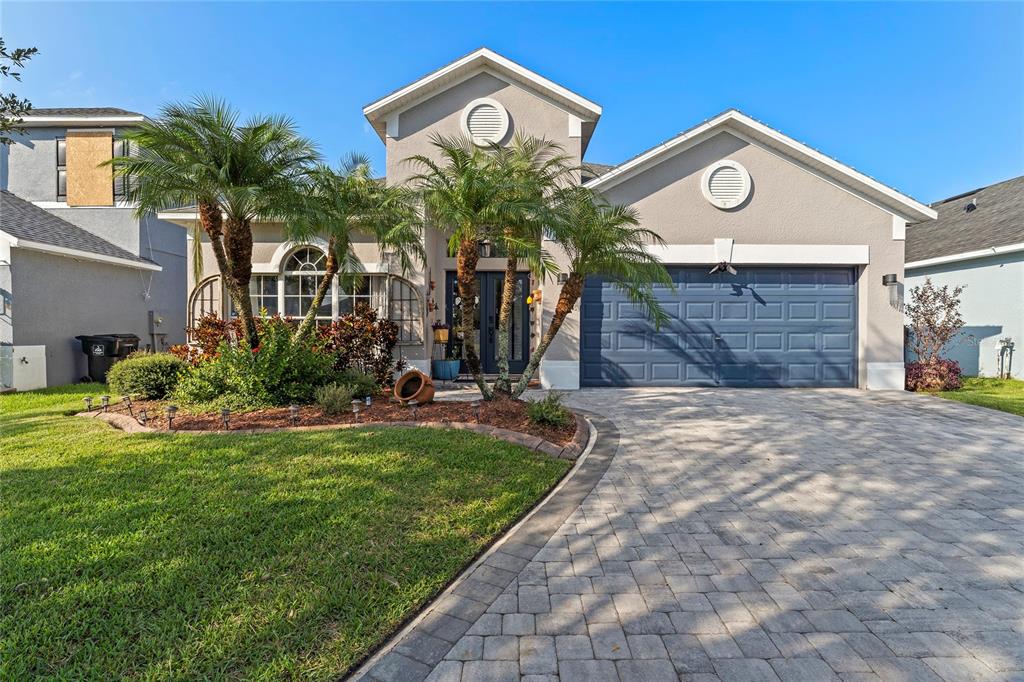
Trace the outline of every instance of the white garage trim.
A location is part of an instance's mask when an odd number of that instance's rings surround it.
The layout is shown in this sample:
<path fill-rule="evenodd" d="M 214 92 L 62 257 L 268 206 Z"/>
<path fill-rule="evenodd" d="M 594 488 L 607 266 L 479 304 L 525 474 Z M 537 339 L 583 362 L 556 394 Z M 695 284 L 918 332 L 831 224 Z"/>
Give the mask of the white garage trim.
<path fill-rule="evenodd" d="M 865 265 L 869 263 L 869 245 L 818 245 L 796 244 L 754 244 L 734 243 L 731 252 L 731 263 L 737 265 Z M 724 251 L 719 245 L 722 240 L 716 240 L 716 244 L 674 244 L 650 248 L 650 252 L 665 263 L 678 264 L 712 264 L 720 261 L 720 254 Z"/>
<path fill-rule="evenodd" d="M 540 376 L 541 384 L 544 389 L 571 390 L 578 390 L 580 386 L 580 360 L 560 361 L 542 359 L 540 366 Z"/>
<path fill-rule="evenodd" d="M 867 390 L 904 390 L 905 384 L 905 370 L 903 362 L 867 362 Z"/>

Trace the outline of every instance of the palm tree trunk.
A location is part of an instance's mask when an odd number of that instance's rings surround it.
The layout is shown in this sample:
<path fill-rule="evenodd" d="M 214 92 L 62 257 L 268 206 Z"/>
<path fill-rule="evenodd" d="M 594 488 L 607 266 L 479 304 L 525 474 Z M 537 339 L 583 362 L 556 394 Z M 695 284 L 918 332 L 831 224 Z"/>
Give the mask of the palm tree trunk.
<path fill-rule="evenodd" d="M 476 315 L 478 289 L 476 277 L 477 264 L 479 259 L 478 245 L 475 239 L 461 241 L 457 252 L 456 274 L 462 310 L 462 326 L 463 344 L 466 362 L 485 400 L 493 399 L 493 394 L 483 376 L 475 342 L 473 338 L 474 326 L 474 319 Z M 484 326 L 481 325 L 481 334 Z"/>
<path fill-rule="evenodd" d="M 571 272 L 567 282 L 563 285 L 549 326 L 533 354 L 519 381 L 512 392 L 512 397 L 517 398 L 521 396 L 538 367 L 544 354 L 569 314 L 582 294 L 584 280 L 582 276 Z"/>
<path fill-rule="evenodd" d="M 222 280 L 226 283 L 229 267 L 223 243 L 223 218 L 219 207 L 215 204 L 200 202 L 198 208 L 200 223 L 208 236 Z"/>
<path fill-rule="evenodd" d="M 510 338 L 510 322 L 513 306 L 516 287 L 516 278 L 518 258 L 514 250 L 510 249 L 507 258 L 503 284 L 498 323 L 497 358 L 498 377 L 494 386 L 495 392 L 507 395 L 511 393 L 511 381 L 509 375 Z"/>
<path fill-rule="evenodd" d="M 339 263 L 335 255 L 336 241 L 332 235 L 328 241 L 325 273 L 319 284 L 309 309 L 295 333 L 294 337 L 297 341 L 302 340 L 312 331 L 315 325 L 318 310 L 331 286 L 333 281 L 339 270 Z"/>
<path fill-rule="evenodd" d="M 247 221 L 234 218 L 229 218 L 226 224 L 223 240 L 229 271 L 227 279 L 227 288 L 244 329 L 248 345 L 252 348 L 259 346 L 259 339 L 252 308 L 249 286 L 252 268 L 252 236 L 251 227 Z"/>

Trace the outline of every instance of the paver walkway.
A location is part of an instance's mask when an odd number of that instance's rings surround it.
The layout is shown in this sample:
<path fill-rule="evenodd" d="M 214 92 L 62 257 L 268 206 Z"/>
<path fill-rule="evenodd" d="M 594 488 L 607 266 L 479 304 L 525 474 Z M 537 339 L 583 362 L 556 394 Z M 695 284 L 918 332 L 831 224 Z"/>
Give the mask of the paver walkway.
<path fill-rule="evenodd" d="M 403 653 L 431 665 L 370 673 L 402 679 L 459 680 L 730 680 L 1024 680 L 1024 419 L 925 396 L 840 390 L 600 389 L 570 394 L 569 402 L 610 418 L 620 429 L 620 446 L 607 471 L 590 494 L 464 634 L 446 640 L 440 630 L 432 653 L 408 646 Z"/>

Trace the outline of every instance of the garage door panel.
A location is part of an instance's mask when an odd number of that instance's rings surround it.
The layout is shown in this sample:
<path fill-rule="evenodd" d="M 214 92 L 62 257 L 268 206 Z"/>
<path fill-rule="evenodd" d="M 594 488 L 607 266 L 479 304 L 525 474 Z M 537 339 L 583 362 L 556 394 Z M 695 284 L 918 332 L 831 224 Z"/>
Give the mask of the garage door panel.
<path fill-rule="evenodd" d="M 735 276 L 721 274 L 709 275 L 704 268 L 669 268 L 669 272 L 678 289 L 659 288 L 656 295 L 671 319 L 658 330 L 620 291 L 599 280 L 588 279 L 584 289 L 581 353 L 581 380 L 584 385 L 609 385 L 850 386 L 856 383 L 856 272 L 851 268 L 744 268 Z"/>
<path fill-rule="evenodd" d="M 721 302 L 718 318 L 723 321 L 732 321 L 736 320 L 747 321 L 750 317 L 750 306 L 744 302 Z"/>

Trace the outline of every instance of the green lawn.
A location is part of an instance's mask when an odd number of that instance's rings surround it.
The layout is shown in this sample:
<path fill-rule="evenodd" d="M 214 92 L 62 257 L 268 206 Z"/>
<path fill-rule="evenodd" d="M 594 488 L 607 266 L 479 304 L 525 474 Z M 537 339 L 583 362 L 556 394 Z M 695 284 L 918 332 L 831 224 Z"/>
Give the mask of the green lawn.
<path fill-rule="evenodd" d="M 1012 379 L 1000 379 L 971 377 L 963 379 L 963 388 L 958 391 L 950 391 L 938 393 L 942 397 L 962 402 L 986 407 L 1024 416 L 1024 381 Z"/>
<path fill-rule="evenodd" d="M 64 679 L 337 678 L 455 575 L 489 541 L 534 504 L 566 471 L 568 463 L 472 433 L 432 429 L 374 428 L 251 436 L 125 434 L 102 423 L 64 415 L 82 407 L 81 397 L 104 392 L 96 384 L 0 397 L 0 680 L 41 676 Z"/>

